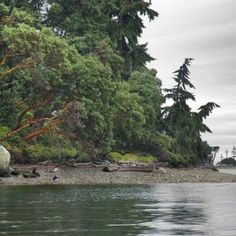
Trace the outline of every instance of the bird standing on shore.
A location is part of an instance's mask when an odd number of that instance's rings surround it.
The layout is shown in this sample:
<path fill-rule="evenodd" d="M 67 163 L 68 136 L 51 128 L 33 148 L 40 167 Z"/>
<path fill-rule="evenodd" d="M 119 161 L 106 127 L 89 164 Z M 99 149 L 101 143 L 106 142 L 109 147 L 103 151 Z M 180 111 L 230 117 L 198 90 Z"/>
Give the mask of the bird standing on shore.
<path fill-rule="evenodd" d="M 40 177 L 40 173 L 38 172 L 36 167 L 34 167 L 32 171 L 33 172 L 29 172 L 27 171 L 22 172 L 22 175 L 26 178 L 33 178 Z"/>
<path fill-rule="evenodd" d="M 34 167 L 32 171 L 32 175 L 33 173 L 36 177 L 40 177 L 40 173 L 38 172 L 36 167 Z"/>
<path fill-rule="evenodd" d="M 54 174 L 53 181 L 59 181 L 59 178 L 55 175 Z"/>

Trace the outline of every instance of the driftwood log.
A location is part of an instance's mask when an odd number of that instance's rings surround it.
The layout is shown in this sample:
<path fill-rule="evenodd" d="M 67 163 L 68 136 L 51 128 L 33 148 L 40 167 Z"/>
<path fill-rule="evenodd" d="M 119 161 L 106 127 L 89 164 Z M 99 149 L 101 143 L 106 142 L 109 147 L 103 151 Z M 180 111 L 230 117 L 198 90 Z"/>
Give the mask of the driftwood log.
<path fill-rule="evenodd" d="M 135 172 L 153 172 L 154 168 L 152 165 L 110 165 L 105 167 L 104 166 L 103 171 L 106 172 L 122 171 Z"/>
<path fill-rule="evenodd" d="M 104 172 L 112 172 L 120 170 L 119 169 L 119 168 L 117 165 L 116 167 L 112 166 L 105 166 L 103 169 Z"/>

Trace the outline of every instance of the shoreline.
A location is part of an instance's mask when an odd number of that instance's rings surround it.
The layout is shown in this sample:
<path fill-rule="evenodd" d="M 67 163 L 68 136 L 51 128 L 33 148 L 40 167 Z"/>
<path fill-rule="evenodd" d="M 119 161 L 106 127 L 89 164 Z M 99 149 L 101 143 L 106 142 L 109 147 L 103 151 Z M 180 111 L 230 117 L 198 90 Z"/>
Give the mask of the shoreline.
<path fill-rule="evenodd" d="M 169 183 L 224 183 L 236 182 L 236 175 L 214 171 L 209 169 L 195 168 L 176 169 L 168 168 L 160 168 L 148 173 L 128 171 L 123 172 L 119 171 L 111 172 L 107 173 L 102 171 L 103 167 L 90 167 L 86 166 L 73 167 L 53 165 L 48 166 L 34 165 L 14 165 L 12 166 L 18 170 L 32 170 L 36 166 L 41 176 L 37 178 L 24 178 L 22 175 L 5 178 L 0 178 L 0 186 L 40 185 L 95 185 L 118 184 L 146 184 Z M 56 182 L 52 180 L 55 175 L 59 178 Z"/>

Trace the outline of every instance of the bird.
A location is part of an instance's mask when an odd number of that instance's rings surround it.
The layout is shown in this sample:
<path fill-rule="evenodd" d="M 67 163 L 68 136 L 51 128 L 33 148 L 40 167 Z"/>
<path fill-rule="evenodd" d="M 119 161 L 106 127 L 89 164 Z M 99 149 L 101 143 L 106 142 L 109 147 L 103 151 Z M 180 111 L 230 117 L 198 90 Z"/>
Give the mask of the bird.
<path fill-rule="evenodd" d="M 34 167 L 32 171 L 32 175 L 33 173 L 36 177 L 40 177 L 40 173 L 38 172 L 36 167 Z"/>
<path fill-rule="evenodd" d="M 60 179 L 55 175 L 54 174 L 53 181 L 58 181 Z"/>
<path fill-rule="evenodd" d="M 22 175 L 26 178 L 35 178 L 40 177 L 40 173 L 38 172 L 36 167 L 34 167 L 32 171 L 33 172 L 26 171 L 22 172 Z"/>

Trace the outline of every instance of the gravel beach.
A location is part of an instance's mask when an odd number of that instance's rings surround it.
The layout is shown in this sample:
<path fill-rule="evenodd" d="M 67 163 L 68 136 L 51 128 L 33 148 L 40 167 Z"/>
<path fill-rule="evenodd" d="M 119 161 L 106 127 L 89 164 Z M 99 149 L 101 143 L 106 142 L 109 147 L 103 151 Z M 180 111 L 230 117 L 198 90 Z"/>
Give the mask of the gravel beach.
<path fill-rule="evenodd" d="M 77 167 L 57 166 L 36 166 L 41 176 L 37 178 L 26 178 L 22 175 L 5 178 L 0 178 L 0 185 L 4 186 L 7 185 L 49 185 L 53 184 L 72 185 L 84 185 L 107 184 L 144 184 L 167 183 L 179 183 L 183 182 L 198 183 L 211 183 L 232 182 L 236 182 L 236 175 L 228 174 L 210 170 L 211 169 L 194 168 L 180 169 L 162 168 L 156 169 L 152 172 L 147 173 L 141 172 L 118 171 L 107 173 L 102 171 L 103 167 L 93 167 L 83 166 Z M 32 170 L 34 166 L 28 165 L 12 166 L 18 170 L 28 171 Z M 53 181 L 54 176 L 58 176 L 58 180 Z"/>

